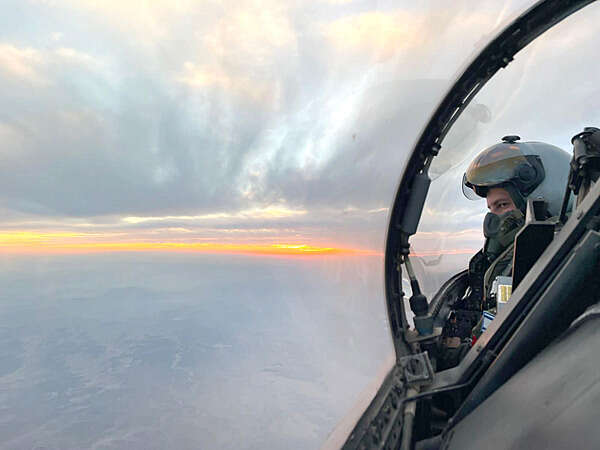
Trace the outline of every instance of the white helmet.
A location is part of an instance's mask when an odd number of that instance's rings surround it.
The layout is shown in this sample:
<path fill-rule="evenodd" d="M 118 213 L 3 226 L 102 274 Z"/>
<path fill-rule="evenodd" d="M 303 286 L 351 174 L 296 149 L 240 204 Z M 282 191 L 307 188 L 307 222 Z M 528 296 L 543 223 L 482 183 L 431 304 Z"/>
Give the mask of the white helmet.
<path fill-rule="evenodd" d="M 467 169 L 463 177 L 463 192 L 467 198 L 473 199 L 486 196 L 489 189 L 493 187 L 504 187 L 509 193 L 518 209 L 524 211 L 527 197 L 542 198 L 548 203 L 548 213 L 552 216 L 559 215 L 567 182 L 571 157 L 567 152 L 555 146 L 541 142 L 519 142 L 520 136 L 510 135 L 502 138 L 502 142 L 489 147 L 476 156 Z"/>

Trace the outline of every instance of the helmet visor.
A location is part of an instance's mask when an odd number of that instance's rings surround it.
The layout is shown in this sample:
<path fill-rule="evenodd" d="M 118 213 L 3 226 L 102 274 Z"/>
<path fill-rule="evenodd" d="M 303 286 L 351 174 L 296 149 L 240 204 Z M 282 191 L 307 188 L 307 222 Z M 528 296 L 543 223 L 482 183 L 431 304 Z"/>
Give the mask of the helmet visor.
<path fill-rule="evenodd" d="M 470 200 L 481 200 L 482 196 L 478 195 L 475 191 L 475 188 L 472 186 L 467 182 L 466 174 L 467 173 L 463 174 L 462 186 L 462 191 L 464 196 Z"/>
<path fill-rule="evenodd" d="M 516 144 L 504 143 L 492 146 L 481 153 L 471 162 L 464 175 L 463 180 L 463 192 L 466 197 L 472 199 L 479 197 L 484 197 L 488 187 L 499 185 L 514 180 L 520 167 L 532 165 Z"/>

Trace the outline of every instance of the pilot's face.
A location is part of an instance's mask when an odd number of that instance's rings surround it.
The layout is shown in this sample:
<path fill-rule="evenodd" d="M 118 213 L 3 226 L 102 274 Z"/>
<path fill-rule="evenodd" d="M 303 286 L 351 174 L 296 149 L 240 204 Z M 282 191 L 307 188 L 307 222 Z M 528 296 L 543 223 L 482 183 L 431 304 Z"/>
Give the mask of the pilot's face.
<path fill-rule="evenodd" d="M 501 215 L 505 213 L 517 209 L 508 191 L 503 188 L 492 188 L 488 191 L 486 199 L 488 207 L 491 212 L 497 215 Z"/>

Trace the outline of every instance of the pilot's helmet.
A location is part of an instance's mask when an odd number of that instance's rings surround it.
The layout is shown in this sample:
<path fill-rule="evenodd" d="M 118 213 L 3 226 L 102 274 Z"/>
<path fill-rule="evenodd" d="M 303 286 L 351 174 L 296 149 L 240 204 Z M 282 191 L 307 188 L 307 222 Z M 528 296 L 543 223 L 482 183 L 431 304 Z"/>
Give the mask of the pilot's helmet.
<path fill-rule="evenodd" d="M 467 198 L 472 199 L 486 197 L 488 190 L 493 187 L 502 187 L 508 191 L 517 207 L 524 212 L 527 197 L 542 198 L 548 203 L 548 211 L 551 216 L 559 215 L 567 182 L 571 156 L 563 150 L 550 144 L 539 142 L 519 142 L 520 136 L 504 136 L 502 142 L 489 147 L 478 154 L 468 167 L 463 177 L 463 192 Z"/>

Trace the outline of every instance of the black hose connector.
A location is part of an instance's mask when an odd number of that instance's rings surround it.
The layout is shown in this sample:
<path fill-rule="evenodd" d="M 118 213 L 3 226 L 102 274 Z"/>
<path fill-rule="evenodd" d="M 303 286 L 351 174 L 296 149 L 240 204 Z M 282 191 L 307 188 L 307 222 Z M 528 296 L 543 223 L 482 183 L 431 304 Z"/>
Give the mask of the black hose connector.
<path fill-rule="evenodd" d="M 428 305 L 427 298 L 422 294 L 418 293 L 411 296 L 409 301 L 411 309 L 416 316 L 423 316 L 427 314 L 428 310 Z"/>
<path fill-rule="evenodd" d="M 413 294 L 409 301 L 411 309 L 415 315 L 413 321 L 416 329 L 420 335 L 425 336 L 429 335 L 433 333 L 433 317 L 428 313 L 429 305 L 426 296 L 421 293 L 417 280 L 411 280 L 411 286 L 413 290 Z"/>

